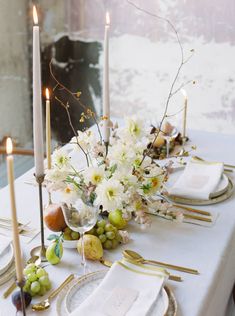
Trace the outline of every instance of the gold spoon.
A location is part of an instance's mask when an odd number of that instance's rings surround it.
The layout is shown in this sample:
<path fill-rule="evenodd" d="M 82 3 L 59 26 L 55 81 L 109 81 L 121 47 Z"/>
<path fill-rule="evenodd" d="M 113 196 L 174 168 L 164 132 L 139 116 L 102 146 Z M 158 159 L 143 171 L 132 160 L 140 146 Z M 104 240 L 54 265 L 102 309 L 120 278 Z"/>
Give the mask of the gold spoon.
<path fill-rule="evenodd" d="M 32 305 L 32 309 L 35 311 L 42 311 L 48 309 L 50 306 L 50 302 L 53 298 L 59 294 L 64 287 L 74 279 L 74 274 L 72 274 L 68 277 L 67 277 L 65 281 L 55 290 L 48 296 L 48 298 L 36 304 Z"/>
<path fill-rule="evenodd" d="M 199 272 L 197 270 L 189 268 L 178 266 L 166 263 L 153 260 L 148 260 L 144 259 L 141 255 L 134 251 L 130 250 L 124 250 L 123 252 L 123 256 L 128 259 L 130 259 L 140 263 L 147 263 L 154 264 L 165 267 L 175 270 L 192 274 L 199 274 Z"/>
<path fill-rule="evenodd" d="M 102 258 L 98 261 L 100 261 L 100 263 L 108 267 L 111 267 L 113 263 L 110 261 L 106 259 Z M 173 275 L 169 275 L 169 279 L 174 281 L 181 282 L 182 282 L 182 278 L 179 276 Z M 133 257 L 131 260 L 133 261 Z M 130 259 L 129 257 L 128 259 Z"/>

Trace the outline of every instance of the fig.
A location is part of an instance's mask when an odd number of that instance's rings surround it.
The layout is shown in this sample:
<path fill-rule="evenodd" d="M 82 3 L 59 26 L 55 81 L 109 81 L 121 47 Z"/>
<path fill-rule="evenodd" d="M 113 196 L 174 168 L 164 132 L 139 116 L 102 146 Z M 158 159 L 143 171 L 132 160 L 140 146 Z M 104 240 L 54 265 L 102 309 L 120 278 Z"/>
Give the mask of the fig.
<path fill-rule="evenodd" d="M 21 293 L 20 291 L 19 291 L 17 291 L 12 294 L 12 302 L 14 306 L 15 306 L 17 311 L 22 311 Z M 26 308 L 30 305 L 32 298 L 30 294 L 26 292 L 23 292 L 25 301 L 25 306 Z"/>

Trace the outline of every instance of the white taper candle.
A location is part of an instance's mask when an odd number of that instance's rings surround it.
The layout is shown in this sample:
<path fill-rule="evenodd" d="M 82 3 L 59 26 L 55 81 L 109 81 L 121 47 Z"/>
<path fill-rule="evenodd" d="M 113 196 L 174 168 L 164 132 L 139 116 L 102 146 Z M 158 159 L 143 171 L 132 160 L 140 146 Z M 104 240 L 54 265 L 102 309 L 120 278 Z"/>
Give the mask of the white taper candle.
<path fill-rule="evenodd" d="M 34 144 L 35 166 L 35 176 L 42 176 L 44 173 L 44 159 L 43 136 L 43 129 L 42 114 L 41 81 L 41 73 L 40 50 L 40 37 L 37 12 L 35 6 L 33 8 L 34 27 L 33 25 L 33 124 Z"/>
<path fill-rule="evenodd" d="M 103 138 L 105 143 L 109 143 L 110 131 L 110 106 L 109 85 L 109 35 L 110 19 L 109 14 L 107 11 L 106 16 L 105 32 L 104 37 L 104 60 L 103 81 L 103 115 L 105 119 L 104 120 L 103 127 L 104 125 L 103 132 Z"/>
<path fill-rule="evenodd" d="M 7 144 L 6 148 L 7 154 L 7 159 L 8 181 L 10 194 L 11 208 L 12 228 L 13 236 L 13 240 L 14 254 L 16 271 L 17 281 L 20 282 L 23 280 L 23 270 L 21 252 L 20 242 L 19 238 L 18 223 L 16 209 L 15 197 L 14 182 L 14 161 L 12 153 L 13 147 L 11 138 L 7 138 Z"/>

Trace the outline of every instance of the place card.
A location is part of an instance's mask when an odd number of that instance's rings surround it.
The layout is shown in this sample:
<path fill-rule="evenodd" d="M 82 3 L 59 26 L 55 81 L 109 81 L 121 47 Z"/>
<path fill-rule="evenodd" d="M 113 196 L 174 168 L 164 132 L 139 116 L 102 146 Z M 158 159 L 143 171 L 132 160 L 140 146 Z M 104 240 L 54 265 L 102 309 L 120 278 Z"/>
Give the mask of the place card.
<path fill-rule="evenodd" d="M 126 315 L 127 311 L 130 309 L 134 302 L 137 298 L 139 294 L 140 293 L 136 290 L 129 288 L 115 287 L 117 288 L 114 288 L 110 295 L 105 302 L 103 306 L 102 311 L 103 312 L 108 316 L 122 316 Z"/>

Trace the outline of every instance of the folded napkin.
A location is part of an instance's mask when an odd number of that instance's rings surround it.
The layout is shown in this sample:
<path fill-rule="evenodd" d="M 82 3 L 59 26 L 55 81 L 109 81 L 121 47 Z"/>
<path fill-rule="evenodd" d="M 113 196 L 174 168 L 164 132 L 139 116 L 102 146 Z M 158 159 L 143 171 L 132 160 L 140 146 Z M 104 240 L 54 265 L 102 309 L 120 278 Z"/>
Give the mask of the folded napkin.
<path fill-rule="evenodd" d="M 0 256 L 2 255 L 7 248 L 11 242 L 11 239 L 6 237 L 1 236 L 0 239 Z"/>
<path fill-rule="evenodd" d="M 74 316 L 86 315 L 93 316 L 146 316 L 156 300 L 163 285 L 168 276 L 164 269 L 140 265 L 142 264 L 134 264 L 125 260 L 115 262 L 101 283 L 87 299 L 73 312 L 69 315 Z"/>
<path fill-rule="evenodd" d="M 168 193 L 171 195 L 195 199 L 203 199 L 207 200 L 210 198 L 210 194 L 214 192 L 220 181 L 222 176 L 224 165 L 223 167 L 223 163 L 218 162 L 214 162 L 198 161 L 191 159 L 187 164 L 182 174 L 174 184 L 171 188 L 168 189 Z"/>

